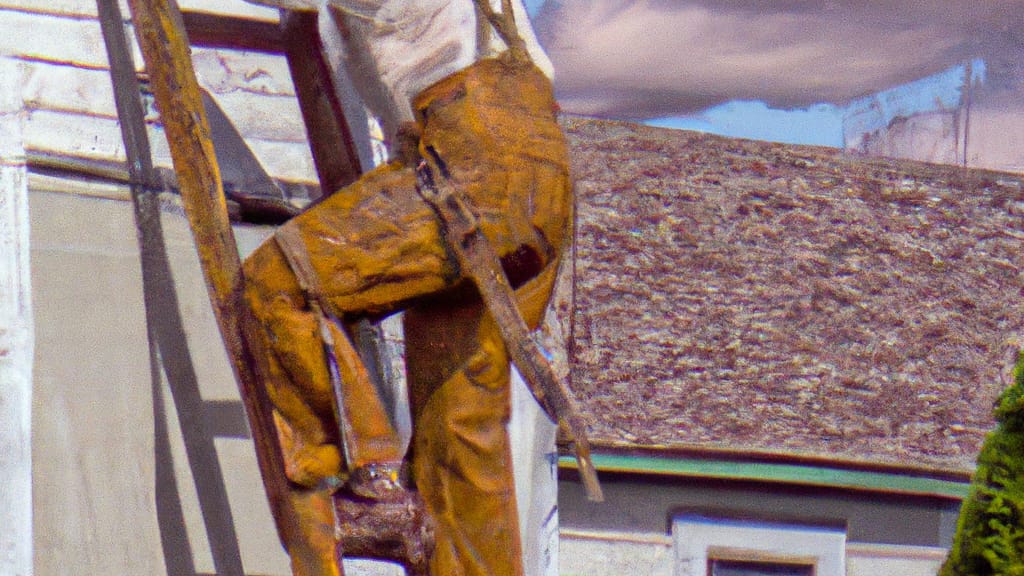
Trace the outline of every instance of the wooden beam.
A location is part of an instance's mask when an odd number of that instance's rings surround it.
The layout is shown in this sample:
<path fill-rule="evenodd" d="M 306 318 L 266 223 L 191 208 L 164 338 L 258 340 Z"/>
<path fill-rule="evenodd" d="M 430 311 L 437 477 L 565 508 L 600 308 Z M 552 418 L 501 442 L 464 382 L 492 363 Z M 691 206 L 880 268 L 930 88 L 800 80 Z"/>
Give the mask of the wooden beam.
<path fill-rule="evenodd" d="M 258 464 L 279 534 L 297 534 L 295 513 L 291 508 L 281 453 L 277 442 L 270 403 L 255 371 L 256 363 L 242 336 L 249 321 L 241 301 L 243 282 L 240 259 L 230 225 L 221 181 L 200 90 L 191 61 L 189 44 L 181 14 L 172 0 L 129 0 L 133 21 L 158 109 L 165 128 L 187 218 L 190 223 L 211 302 L 236 378 L 252 429 Z"/>
<path fill-rule="evenodd" d="M 283 11 L 280 24 L 229 16 L 196 12 L 183 12 L 182 16 L 190 44 L 194 46 L 239 50 L 249 50 L 286 55 L 307 130 L 308 137 L 323 195 L 328 195 L 357 179 L 362 171 L 355 143 L 333 83 L 318 31 L 316 12 L 293 12 Z"/>
<path fill-rule="evenodd" d="M 222 15 L 187 11 L 182 13 L 185 30 L 192 45 L 205 47 L 255 51 L 271 53 L 284 53 L 284 47 L 282 41 L 281 27 L 276 23 Z"/>
<path fill-rule="evenodd" d="M 306 12 L 284 12 L 282 18 L 282 26 L 285 50 L 307 131 L 312 154 L 317 170 L 323 195 L 327 196 L 357 179 L 362 171 L 356 147 L 328 68 L 318 30 L 316 13 Z"/>

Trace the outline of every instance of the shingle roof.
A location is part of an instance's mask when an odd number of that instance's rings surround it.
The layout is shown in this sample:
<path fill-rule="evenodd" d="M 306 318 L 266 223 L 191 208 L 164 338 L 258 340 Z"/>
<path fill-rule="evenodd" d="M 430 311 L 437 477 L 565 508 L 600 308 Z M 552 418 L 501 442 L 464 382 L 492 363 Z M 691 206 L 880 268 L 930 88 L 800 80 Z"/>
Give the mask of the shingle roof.
<path fill-rule="evenodd" d="M 833 149 L 755 142 L 620 123 L 569 118 L 564 124 L 571 143 L 578 198 L 574 367 L 574 384 L 599 446 L 726 450 L 966 471 L 972 469 L 976 452 L 992 421 L 989 413 L 1024 329 L 1024 179 L 1018 176 L 912 162 L 855 157 Z"/>

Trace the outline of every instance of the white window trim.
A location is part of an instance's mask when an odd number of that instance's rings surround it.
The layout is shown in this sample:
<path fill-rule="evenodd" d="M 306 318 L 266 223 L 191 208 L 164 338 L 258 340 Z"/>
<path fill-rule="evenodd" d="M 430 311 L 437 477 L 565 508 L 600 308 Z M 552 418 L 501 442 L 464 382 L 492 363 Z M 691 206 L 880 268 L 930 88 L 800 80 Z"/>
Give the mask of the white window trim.
<path fill-rule="evenodd" d="M 846 536 L 844 529 L 829 527 L 818 527 L 768 522 L 724 519 L 695 515 L 680 515 L 673 520 L 673 534 L 675 554 L 675 576 L 707 576 L 708 558 L 802 564 L 814 566 L 814 576 L 845 576 L 845 558 Z"/>

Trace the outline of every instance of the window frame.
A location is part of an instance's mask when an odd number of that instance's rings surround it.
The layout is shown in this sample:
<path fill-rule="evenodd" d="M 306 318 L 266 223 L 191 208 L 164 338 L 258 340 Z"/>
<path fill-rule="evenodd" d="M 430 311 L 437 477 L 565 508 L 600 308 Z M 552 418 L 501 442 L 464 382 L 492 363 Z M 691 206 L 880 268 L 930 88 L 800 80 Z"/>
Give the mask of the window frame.
<path fill-rule="evenodd" d="M 744 564 L 765 565 L 809 569 L 810 576 L 817 576 L 817 558 L 813 556 L 791 556 L 768 554 L 728 548 L 723 550 L 713 550 L 709 549 L 706 561 L 706 576 L 714 576 L 714 562 L 728 562 Z"/>
<path fill-rule="evenodd" d="M 675 552 L 674 570 L 675 576 L 709 576 L 713 560 L 784 564 L 810 567 L 813 576 L 845 576 L 846 527 L 791 523 L 772 520 L 752 520 L 710 516 L 701 514 L 681 514 L 672 518 L 673 547 Z"/>

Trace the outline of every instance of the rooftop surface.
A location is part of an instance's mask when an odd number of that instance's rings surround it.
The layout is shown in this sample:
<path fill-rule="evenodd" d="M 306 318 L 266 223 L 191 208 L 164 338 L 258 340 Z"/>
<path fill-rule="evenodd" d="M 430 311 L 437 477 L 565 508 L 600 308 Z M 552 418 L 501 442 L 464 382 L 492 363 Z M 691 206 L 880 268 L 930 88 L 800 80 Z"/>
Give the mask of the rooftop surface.
<path fill-rule="evenodd" d="M 1024 333 L 1024 179 L 1016 175 L 848 155 L 835 149 L 756 142 L 622 123 L 566 118 L 564 125 L 572 147 L 578 199 L 573 378 L 598 446 L 737 452 L 959 471 L 970 471 L 983 438 L 993 423 L 990 413 Z"/>

